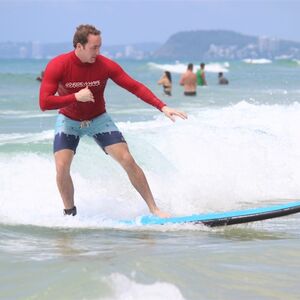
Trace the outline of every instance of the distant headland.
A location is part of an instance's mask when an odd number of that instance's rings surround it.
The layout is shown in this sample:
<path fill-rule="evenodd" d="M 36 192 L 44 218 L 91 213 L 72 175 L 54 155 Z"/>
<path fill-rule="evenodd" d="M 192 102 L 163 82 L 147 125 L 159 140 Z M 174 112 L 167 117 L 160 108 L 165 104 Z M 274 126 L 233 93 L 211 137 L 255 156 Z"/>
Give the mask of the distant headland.
<path fill-rule="evenodd" d="M 175 59 L 179 58 L 204 60 L 221 59 L 231 60 L 249 58 L 267 58 L 272 59 L 278 57 L 300 58 L 300 42 L 288 41 L 265 37 L 260 37 L 250 36 L 231 31 L 217 30 L 199 30 L 197 31 L 189 31 L 176 33 L 170 37 L 164 45 L 163 45 L 153 53 L 153 57 L 158 58 L 168 58 Z"/>

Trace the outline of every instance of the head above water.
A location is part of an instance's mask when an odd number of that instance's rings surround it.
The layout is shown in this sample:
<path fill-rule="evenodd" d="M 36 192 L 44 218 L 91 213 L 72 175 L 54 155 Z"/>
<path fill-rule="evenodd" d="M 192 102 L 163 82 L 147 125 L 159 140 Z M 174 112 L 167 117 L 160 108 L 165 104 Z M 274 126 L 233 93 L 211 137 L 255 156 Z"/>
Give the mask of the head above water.
<path fill-rule="evenodd" d="M 165 71 L 165 74 L 167 78 L 168 78 L 171 83 L 172 81 L 172 79 L 170 71 Z"/>
<path fill-rule="evenodd" d="M 101 31 L 95 28 L 94 26 L 86 24 L 87 25 L 79 25 L 76 29 L 73 39 L 73 45 L 75 49 L 75 53 L 78 58 L 84 63 L 94 63 L 99 53 L 102 41 L 101 38 Z"/>
<path fill-rule="evenodd" d="M 189 63 L 187 67 L 188 70 L 193 71 L 193 64 L 191 63 Z"/>

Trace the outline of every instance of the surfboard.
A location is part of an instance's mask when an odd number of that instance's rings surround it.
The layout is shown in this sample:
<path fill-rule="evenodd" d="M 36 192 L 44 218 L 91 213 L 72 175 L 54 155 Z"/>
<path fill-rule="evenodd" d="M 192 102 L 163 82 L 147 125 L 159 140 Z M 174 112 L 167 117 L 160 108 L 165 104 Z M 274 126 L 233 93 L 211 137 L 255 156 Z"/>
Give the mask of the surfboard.
<path fill-rule="evenodd" d="M 182 216 L 167 218 L 160 218 L 152 215 L 148 215 L 140 217 L 134 220 L 125 220 L 121 221 L 122 224 L 131 225 L 153 225 L 176 224 L 190 223 L 195 224 L 203 224 L 210 227 L 222 226 L 239 224 L 252 222 L 265 220 L 273 218 L 276 218 L 298 213 L 300 212 L 300 201 L 295 202 L 291 202 L 284 204 L 274 205 L 258 208 L 239 210 L 224 212 L 209 213 L 203 214 L 198 214 L 187 216 Z"/>

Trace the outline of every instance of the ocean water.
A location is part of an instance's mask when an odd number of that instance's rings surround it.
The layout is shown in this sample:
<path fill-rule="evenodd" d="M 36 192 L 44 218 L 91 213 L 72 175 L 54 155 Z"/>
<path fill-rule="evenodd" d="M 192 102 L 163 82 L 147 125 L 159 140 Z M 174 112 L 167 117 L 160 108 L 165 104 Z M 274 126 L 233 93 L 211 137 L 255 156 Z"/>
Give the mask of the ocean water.
<path fill-rule="evenodd" d="M 300 214 L 256 223 L 214 229 L 199 225 L 131 226 L 119 225 L 118 220 L 135 218 L 148 213 L 146 205 L 129 183 L 124 171 L 111 159 L 103 153 L 93 141 L 87 138 L 81 140 L 72 168 L 78 214 L 74 219 L 62 216 L 62 204 L 55 183 L 55 170 L 52 152 L 53 129 L 56 115 L 55 111 L 40 112 L 38 105 L 39 82 L 35 80 L 48 61 L 42 60 L 0 60 L 0 299 L 95 299 L 116 300 L 147 299 L 151 300 L 170 299 L 210 300 L 221 299 L 299 299 L 300 225 Z M 135 78 L 148 86 L 170 106 L 186 111 L 189 116 L 188 120 L 169 121 L 158 111 L 110 82 L 106 90 L 107 109 L 123 133 L 136 160 L 144 170 L 159 206 L 174 215 L 181 215 L 257 207 L 300 199 L 300 63 L 293 60 L 246 60 L 231 62 L 207 62 L 208 87 L 198 87 L 198 96 L 193 98 L 184 97 L 182 88 L 178 83 L 180 74 L 188 62 L 160 61 L 120 61 L 123 68 Z M 173 77 L 173 97 L 163 96 L 161 87 L 156 83 L 165 69 L 171 70 Z M 221 70 L 230 81 L 229 86 L 217 86 L 217 74 Z"/>

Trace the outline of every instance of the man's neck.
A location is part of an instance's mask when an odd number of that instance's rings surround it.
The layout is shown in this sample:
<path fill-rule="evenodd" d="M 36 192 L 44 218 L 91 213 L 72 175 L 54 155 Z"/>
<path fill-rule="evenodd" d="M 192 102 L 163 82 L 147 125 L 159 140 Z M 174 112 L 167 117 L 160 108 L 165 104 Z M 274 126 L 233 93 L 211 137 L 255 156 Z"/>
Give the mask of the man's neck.
<path fill-rule="evenodd" d="M 80 55 L 78 50 L 76 48 L 75 50 L 75 54 L 77 57 L 82 63 L 86 63 L 87 62 L 83 61 L 82 57 Z"/>

